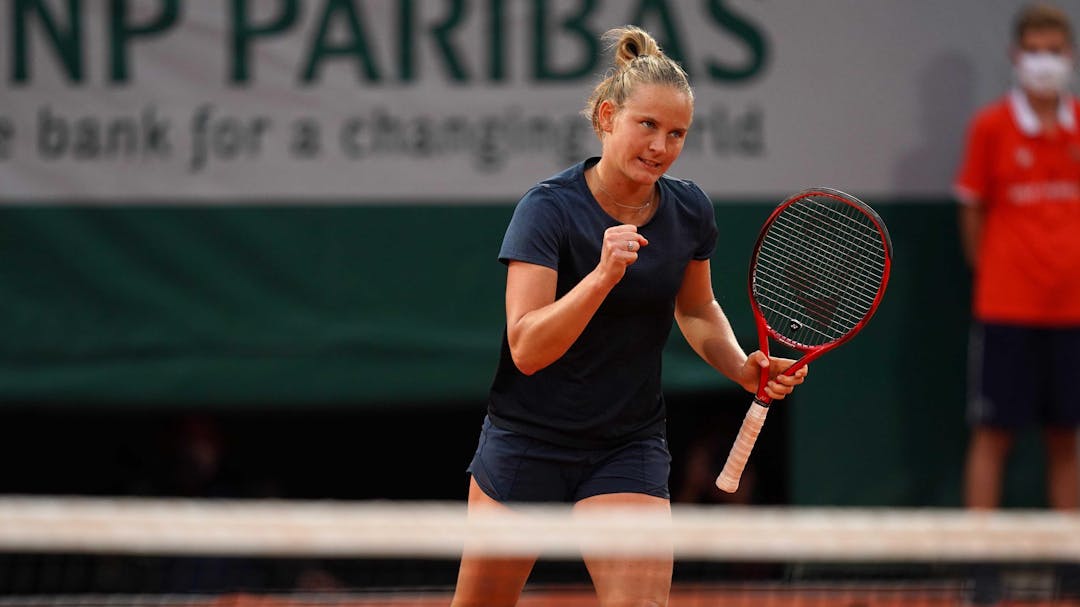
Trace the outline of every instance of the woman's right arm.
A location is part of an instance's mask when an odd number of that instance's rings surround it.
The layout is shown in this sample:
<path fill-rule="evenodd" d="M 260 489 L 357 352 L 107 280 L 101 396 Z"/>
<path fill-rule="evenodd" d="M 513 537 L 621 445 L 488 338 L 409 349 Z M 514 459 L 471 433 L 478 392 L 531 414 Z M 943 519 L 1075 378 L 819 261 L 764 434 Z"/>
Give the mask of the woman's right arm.
<path fill-rule="evenodd" d="M 610 228 L 605 232 L 600 261 L 597 267 L 561 298 L 556 300 L 557 272 L 551 268 L 519 261 L 511 261 L 508 268 L 506 294 L 507 335 L 512 358 L 520 371 L 529 376 L 546 367 L 565 354 L 577 339 L 611 290 L 622 278 L 628 266 L 637 260 L 638 252 L 649 243 L 633 225 L 621 225 Z M 627 242 L 634 242 L 633 252 L 628 249 Z"/>

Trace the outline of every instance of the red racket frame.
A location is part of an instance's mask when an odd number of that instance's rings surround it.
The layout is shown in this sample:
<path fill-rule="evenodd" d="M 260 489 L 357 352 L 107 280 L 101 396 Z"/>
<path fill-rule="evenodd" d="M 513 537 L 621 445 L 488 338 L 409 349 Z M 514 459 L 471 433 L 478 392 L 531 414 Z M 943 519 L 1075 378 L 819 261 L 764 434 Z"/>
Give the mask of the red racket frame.
<path fill-rule="evenodd" d="M 855 197 L 835 189 L 818 187 L 807 189 L 793 195 L 777 206 L 766 220 L 757 238 L 751 258 L 748 282 L 748 291 L 755 322 L 760 351 L 769 356 L 769 336 L 778 342 L 805 353 L 802 357 L 781 373 L 791 375 L 822 355 L 854 337 L 865 326 L 876 311 L 885 293 L 891 270 L 892 246 L 888 232 L 880 216 L 870 207 Z M 817 346 L 809 346 L 783 336 L 770 327 L 754 295 L 754 275 L 763 242 L 772 224 L 783 211 L 797 202 L 811 196 L 832 198 L 854 208 L 868 217 L 877 229 L 884 249 L 884 269 L 880 285 L 869 309 L 853 328 L 837 339 Z M 764 366 L 761 370 L 756 394 L 723 470 L 715 484 L 726 492 L 736 492 L 743 469 L 762 426 L 768 409 L 773 399 L 766 394 L 765 389 L 770 377 L 770 369 Z"/>

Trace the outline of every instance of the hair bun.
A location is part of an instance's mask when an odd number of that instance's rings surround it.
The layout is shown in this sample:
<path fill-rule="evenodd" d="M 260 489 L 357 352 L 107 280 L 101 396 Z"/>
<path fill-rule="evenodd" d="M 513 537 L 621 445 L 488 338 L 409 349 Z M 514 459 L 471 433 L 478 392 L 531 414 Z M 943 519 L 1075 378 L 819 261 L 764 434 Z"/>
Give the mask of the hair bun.
<path fill-rule="evenodd" d="M 604 39 L 611 41 L 610 47 L 614 49 L 614 62 L 616 67 L 621 69 L 639 57 L 663 54 L 654 38 L 641 28 L 634 26 L 627 26 L 610 30 L 604 34 Z"/>
<path fill-rule="evenodd" d="M 613 51 L 614 67 L 608 69 L 602 81 L 594 87 L 582 111 L 589 120 L 598 136 L 604 137 L 599 118 L 600 108 L 603 102 L 609 101 L 617 108 L 621 108 L 635 87 L 641 84 L 670 86 L 686 94 L 691 103 L 694 97 L 686 73 L 678 63 L 665 55 L 652 36 L 639 27 L 629 25 L 606 31 L 602 39 L 608 43 L 608 50 Z"/>

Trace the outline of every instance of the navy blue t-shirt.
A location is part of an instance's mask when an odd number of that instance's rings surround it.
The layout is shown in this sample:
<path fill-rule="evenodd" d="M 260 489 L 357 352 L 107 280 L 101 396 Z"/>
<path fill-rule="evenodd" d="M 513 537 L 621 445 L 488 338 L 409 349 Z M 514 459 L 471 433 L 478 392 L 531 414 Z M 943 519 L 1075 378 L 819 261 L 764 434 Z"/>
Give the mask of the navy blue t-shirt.
<path fill-rule="evenodd" d="M 564 446 L 587 448 L 607 447 L 663 431 L 666 413 L 661 387 L 662 353 L 673 323 L 675 301 L 688 262 L 708 259 L 715 249 L 718 232 L 711 201 L 694 183 L 664 176 L 659 181 L 660 204 L 652 219 L 637 230 L 650 241 L 604 301 L 577 340 L 561 358 L 529 377 L 520 372 L 512 361 L 505 329 L 499 364 L 490 393 L 488 413 L 494 425 Z M 557 298 L 562 297 L 598 266 L 605 229 L 621 224 L 605 212 L 591 194 L 583 172 L 599 160 L 593 157 L 533 186 L 517 204 L 498 257 L 504 264 L 514 260 L 550 267 L 558 272 Z"/>

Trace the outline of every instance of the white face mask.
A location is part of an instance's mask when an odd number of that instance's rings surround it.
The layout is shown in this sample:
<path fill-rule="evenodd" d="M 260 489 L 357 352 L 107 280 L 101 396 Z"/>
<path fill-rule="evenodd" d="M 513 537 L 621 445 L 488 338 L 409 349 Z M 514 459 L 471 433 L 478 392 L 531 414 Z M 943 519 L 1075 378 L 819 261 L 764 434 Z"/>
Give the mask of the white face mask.
<path fill-rule="evenodd" d="M 1063 92 L 1068 88 L 1072 74 L 1073 65 L 1070 59 L 1062 55 L 1044 52 L 1040 53 L 1023 52 L 1019 55 L 1015 68 L 1016 76 L 1019 83 L 1024 89 L 1036 94 L 1049 95 Z"/>

